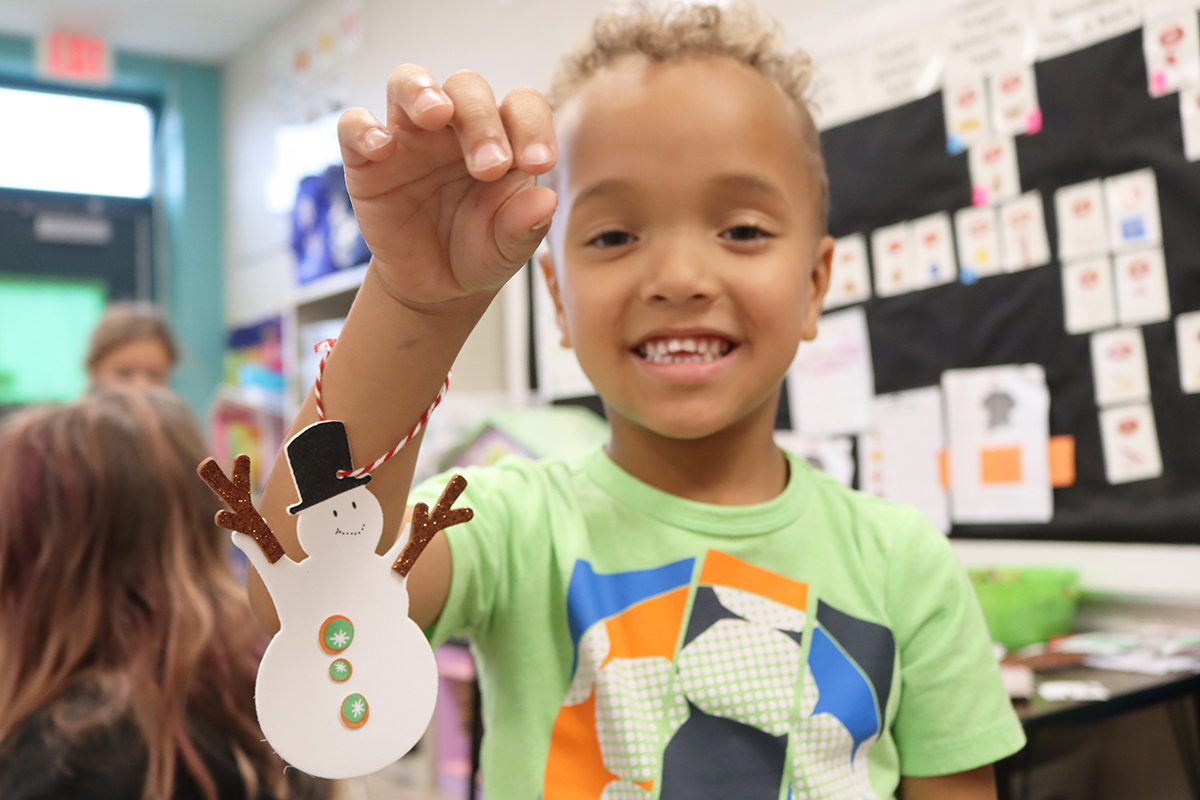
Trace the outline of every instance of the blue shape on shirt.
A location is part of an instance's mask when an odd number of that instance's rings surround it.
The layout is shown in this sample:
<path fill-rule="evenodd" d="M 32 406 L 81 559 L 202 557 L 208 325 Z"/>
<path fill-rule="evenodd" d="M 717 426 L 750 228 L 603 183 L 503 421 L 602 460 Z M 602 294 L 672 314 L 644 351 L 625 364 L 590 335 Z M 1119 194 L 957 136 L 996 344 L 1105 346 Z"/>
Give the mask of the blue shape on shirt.
<path fill-rule="evenodd" d="M 691 583 L 695 558 L 688 558 L 656 568 L 608 574 L 597 573 L 587 561 L 580 559 L 576 561 L 567 591 L 567 605 L 569 629 L 576 651 L 580 638 L 596 622 L 616 615 L 642 601 Z"/>
<path fill-rule="evenodd" d="M 808 662 L 819 692 L 819 698 L 812 714 L 829 713 L 844 725 L 852 737 L 854 750 L 864 741 L 879 732 L 879 722 L 875 698 L 869 683 L 857 667 L 842 651 L 822 628 L 816 627 L 813 633 Z"/>

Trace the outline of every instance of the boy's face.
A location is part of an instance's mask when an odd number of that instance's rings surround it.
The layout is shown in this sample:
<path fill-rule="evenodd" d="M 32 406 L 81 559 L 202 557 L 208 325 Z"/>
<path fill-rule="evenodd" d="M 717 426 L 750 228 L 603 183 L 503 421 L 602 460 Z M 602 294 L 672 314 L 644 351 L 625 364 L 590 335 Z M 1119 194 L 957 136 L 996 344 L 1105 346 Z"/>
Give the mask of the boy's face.
<path fill-rule="evenodd" d="M 783 93 L 763 75 L 731 59 L 707 57 L 656 65 L 637 55 L 595 75 L 568 104 L 559 126 L 559 204 L 542 264 L 558 309 L 564 340 L 575 349 L 580 363 L 613 416 L 673 440 L 710 436 L 756 414 L 773 418 L 778 389 L 802 339 L 813 339 L 830 268 L 832 241 L 817 229 L 817 201 L 797 112 Z"/>

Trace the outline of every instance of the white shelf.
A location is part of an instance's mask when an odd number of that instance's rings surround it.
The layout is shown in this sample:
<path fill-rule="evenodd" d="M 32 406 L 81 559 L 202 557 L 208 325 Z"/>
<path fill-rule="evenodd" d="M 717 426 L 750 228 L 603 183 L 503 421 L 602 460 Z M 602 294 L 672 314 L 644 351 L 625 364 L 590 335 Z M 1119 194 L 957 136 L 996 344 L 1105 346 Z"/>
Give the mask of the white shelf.
<path fill-rule="evenodd" d="M 299 306 L 308 304 L 355 290 L 362 284 L 369 264 L 363 264 L 358 266 L 336 272 L 295 288 L 292 295 L 292 305 Z"/>

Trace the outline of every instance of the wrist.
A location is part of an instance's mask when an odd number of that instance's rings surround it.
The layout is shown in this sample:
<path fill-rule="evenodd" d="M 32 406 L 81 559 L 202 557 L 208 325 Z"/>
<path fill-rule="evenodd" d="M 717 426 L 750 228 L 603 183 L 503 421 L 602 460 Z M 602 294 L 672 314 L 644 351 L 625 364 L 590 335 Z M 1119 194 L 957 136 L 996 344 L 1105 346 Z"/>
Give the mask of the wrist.
<path fill-rule="evenodd" d="M 398 306 L 412 313 L 429 317 L 480 316 L 498 293 L 498 289 L 465 294 L 457 297 L 431 301 L 411 298 L 398 291 L 385 275 L 376 259 L 372 258 L 363 285 L 369 282 L 375 284 L 379 294 Z"/>

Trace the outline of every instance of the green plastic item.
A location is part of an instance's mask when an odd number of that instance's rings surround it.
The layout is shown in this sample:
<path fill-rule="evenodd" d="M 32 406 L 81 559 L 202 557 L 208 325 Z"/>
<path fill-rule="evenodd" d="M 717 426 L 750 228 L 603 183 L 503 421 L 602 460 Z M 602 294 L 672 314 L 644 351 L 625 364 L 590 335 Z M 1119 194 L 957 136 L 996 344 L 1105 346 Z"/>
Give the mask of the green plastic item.
<path fill-rule="evenodd" d="M 1079 575 L 1076 570 L 1050 567 L 972 569 L 968 571 L 981 605 L 991 637 L 1011 651 L 1047 641 L 1053 636 L 1069 634 L 1079 594 Z"/>

